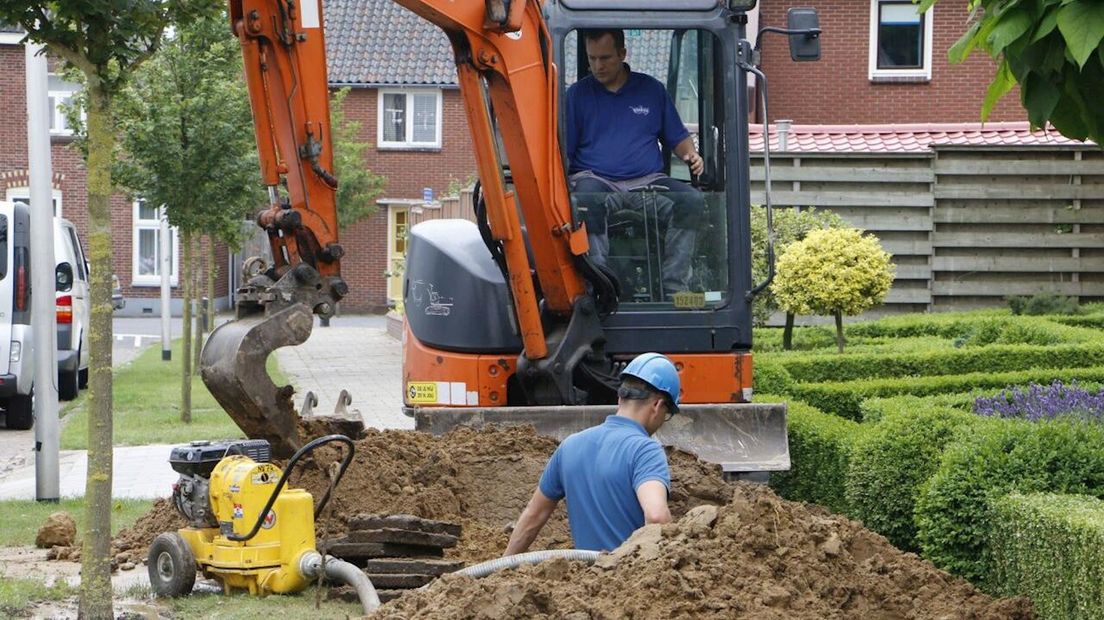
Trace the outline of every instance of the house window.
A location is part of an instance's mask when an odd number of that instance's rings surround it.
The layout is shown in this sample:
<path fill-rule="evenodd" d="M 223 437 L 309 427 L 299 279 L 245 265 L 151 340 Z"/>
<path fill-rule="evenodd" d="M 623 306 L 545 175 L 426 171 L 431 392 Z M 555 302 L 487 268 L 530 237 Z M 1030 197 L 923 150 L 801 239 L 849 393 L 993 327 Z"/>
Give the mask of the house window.
<path fill-rule="evenodd" d="M 870 31 L 870 79 L 876 81 L 910 81 L 915 80 L 926 81 L 931 79 L 932 35 L 931 19 L 933 8 L 921 14 L 917 13 L 915 4 L 909 1 L 889 0 L 871 0 Z"/>
<path fill-rule="evenodd" d="M 48 79 L 48 94 L 50 109 L 50 132 L 54 135 L 72 135 L 74 129 L 69 127 L 63 106 L 70 104 L 73 97 L 81 89 L 78 84 L 66 81 L 56 74 L 49 74 Z M 81 118 L 85 116 L 82 111 Z"/>
<path fill-rule="evenodd" d="M 149 205 L 142 199 L 133 203 L 134 222 L 132 272 L 132 286 L 160 286 L 161 280 L 160 255 L 160 224 L 162 215 L 161 210 Z M 171 249 L 170 285 L 176 286 L 178 282 L 178 253 L 177 230 L 173 227 L 168 230 Z"/>
<path fill-rule="evenodd" d="M 30 206 L 30 191 L 28 187 L 8 188 L 5 199 L 9 202 L 23 202 Z M 62 217 L 62 192 L 57 189 L 52 189 L 52 199 L 54 215 L 58 217 Z"/>
<path fill-rule="evenodd" d="M 441 148 L 441 140 L 442 94 L 440 90 L 420 90 L 398 91 L 380 90 L 379 94 L 378 109 L 378 143 L 380 148 Z"/>

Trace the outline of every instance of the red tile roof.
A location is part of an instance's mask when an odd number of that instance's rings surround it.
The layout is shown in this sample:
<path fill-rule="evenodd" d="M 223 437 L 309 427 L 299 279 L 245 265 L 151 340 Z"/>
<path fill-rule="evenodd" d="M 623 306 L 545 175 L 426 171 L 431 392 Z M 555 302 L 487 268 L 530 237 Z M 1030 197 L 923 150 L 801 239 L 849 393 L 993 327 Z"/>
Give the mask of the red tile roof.
<path fill-rule="evenodd" d="M 1066 138 L 1052 128 L 1032 132 L 1027 122 L 991 122 L 983 124 L 977 123 L 870 125 L 792 125 L 788 131 L 786 152 L 807 153 L 927 153 L 932 146 L 988 147 L 1061 147 L 1093 145 Z M 749 143 L 751 152 L 762 152 L 762 125 L 751 125 Z M 777 124 L 770 126 L 771 152 L 780 152 Z"/>

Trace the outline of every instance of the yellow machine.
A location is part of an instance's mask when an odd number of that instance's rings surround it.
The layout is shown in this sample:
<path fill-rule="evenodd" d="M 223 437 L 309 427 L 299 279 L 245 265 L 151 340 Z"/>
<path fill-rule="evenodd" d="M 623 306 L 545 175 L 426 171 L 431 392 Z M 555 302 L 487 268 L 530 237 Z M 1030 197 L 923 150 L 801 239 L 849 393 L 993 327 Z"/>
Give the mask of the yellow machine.
<path fill-rule="evenodd" d="M 192 592 L 197 572 L 220 583 L 224 591 L 246 590 L 253 595 L 295 593 L 303 590 L 321 575 L 355 586 L 367 611 L 379 605 L 378 597 L 365 574 L 353 565 L 331 558 L 322 558 L 315 546 L 315 517 L 329 499 L 328 492 L 315 508 L 312 496 L 303 489 L 284 488 L 289 474 L 302 456 L 322 444 L 338 441 L 348 446 L 336 477 L 340 478 L 353 457 L 353 442 L 343 435 L 332 435 L 314 440 L 295 453 L 283 471 L 270 461 L 271 449 L 266 440 L 248 440 L 220 443 L 198 442 L 174 448 L 169 461 L 182 478 L 173 487 L 174 507 L 189 521 L 187 527 L 157 536 L 149 550 L 148 569 L 153 592 L 159 596 L 181 596 Z"/>

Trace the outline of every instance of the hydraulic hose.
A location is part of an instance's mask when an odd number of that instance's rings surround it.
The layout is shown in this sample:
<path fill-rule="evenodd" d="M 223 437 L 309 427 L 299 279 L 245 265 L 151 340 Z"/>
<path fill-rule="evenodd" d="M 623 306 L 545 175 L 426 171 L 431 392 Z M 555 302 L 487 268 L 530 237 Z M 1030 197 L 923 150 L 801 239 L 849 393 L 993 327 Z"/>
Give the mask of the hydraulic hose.
<path fill-rule="evenodd" d="M 524 565 L 535 564 L 543 561 L 560 558 L 572 561 L 582 561 L 592 565 L 598 558 L 601 553 L 596 551 L 570 549 L 535 551 L 498 558 L 468 567 L 455 573 L 475 578 L 481 578 L 502 569 L 519 567 Z"/>
<path fill-rule="evenodd" d="M 381 603 L 375 588 L 365 573 L 354 565 L 348 562 L 327 556 L 324 563 L 322 556 L 317 552 L 312 551 L 305 554 L 300 561 L 300 571 L 307 580 L 317 579 L 320 573 L 324 572 L 325 577 L 332 581 L 352 586 L 356 591 L 365 613 L 369 614 L 378 608 Z"/>

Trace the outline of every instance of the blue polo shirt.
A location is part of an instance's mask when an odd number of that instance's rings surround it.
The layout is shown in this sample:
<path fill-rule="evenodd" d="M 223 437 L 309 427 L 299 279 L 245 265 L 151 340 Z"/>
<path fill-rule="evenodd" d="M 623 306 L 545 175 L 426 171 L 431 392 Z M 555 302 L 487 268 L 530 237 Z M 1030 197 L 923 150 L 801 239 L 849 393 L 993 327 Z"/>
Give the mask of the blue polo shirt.
<path fill-rule="evenodd" d="M 615 549 L 644 523 L 644 515 L 635 491 L 644 481 L 659 480 L 670 490 L 670 474 L 665 452 L 658 442 L 649 437 L 643 426 L 626 416 L 610 415 L 603 424 L 569 436 L 559 446 L 546 466 L 539 483 L 539 489 L 548 499 L 557 500 L 566 497 L 568 517 L 575 548 L 595 551 Z"/>
<path fill-rule="evenodd" d="M 565 100 L 565 136 L 570 173 L 589 170 L 605 178 L 616 180 L 632 179 L 663 171 L 662 152 L 658 144 L 660 140 L 669 148 L 673 148 L 689 135 L 663 85 L 651 76 L 630 71 L 627 82 L 616 92 L 610 92 L 590 74 L 568 88 Z"/>

